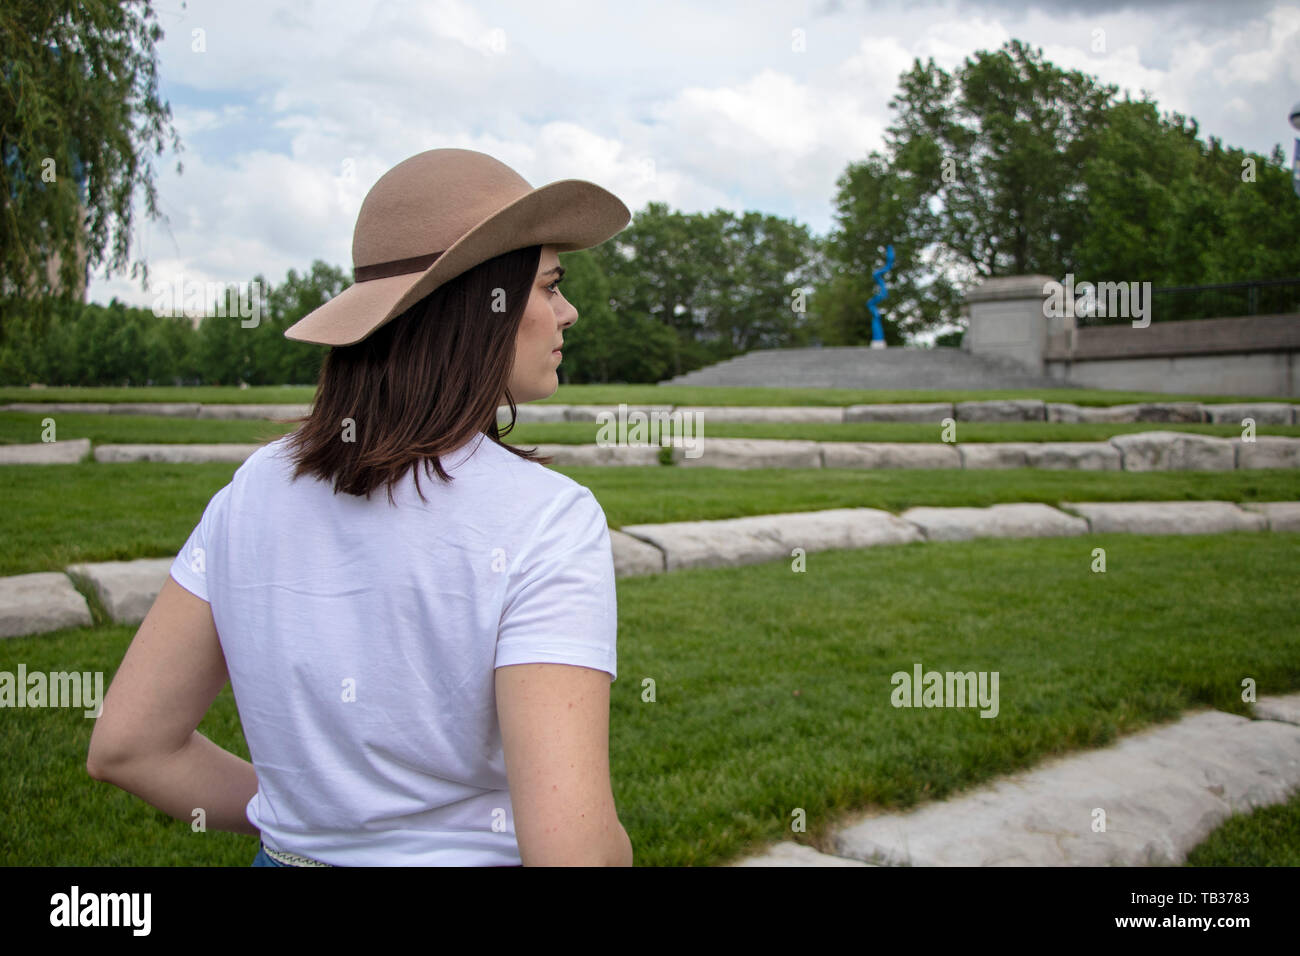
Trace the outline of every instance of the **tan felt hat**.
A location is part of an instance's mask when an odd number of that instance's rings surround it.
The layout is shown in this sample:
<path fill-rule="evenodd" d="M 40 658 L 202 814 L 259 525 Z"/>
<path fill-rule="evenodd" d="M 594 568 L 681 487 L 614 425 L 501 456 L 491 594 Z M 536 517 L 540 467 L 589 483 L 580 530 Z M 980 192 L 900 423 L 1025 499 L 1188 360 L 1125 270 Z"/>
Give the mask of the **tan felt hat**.
<path fill-rule="evenodd" d="M 355 227 L 353 244 L 354 284 L 285 330 L 287 339 L 339 347 L 359 342 L 446 282 L 499 254 L 534 245 L 554 245 L 559 252 L 595 247 L 620 232 L 631 219 L 630 211 L 613 193 L 585 180 L 561 180 L 535 189 L 512 169 L 482 152 L 452 148 L 426 151 L 401 162 L 378 180 L 364 199 Z"/>

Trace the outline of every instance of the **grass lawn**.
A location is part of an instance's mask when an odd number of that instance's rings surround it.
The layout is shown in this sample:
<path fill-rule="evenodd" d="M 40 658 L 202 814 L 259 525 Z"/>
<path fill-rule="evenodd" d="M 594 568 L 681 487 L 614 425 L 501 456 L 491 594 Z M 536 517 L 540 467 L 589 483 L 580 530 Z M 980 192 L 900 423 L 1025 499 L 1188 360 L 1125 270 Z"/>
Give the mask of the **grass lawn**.
<path fill-rule="evenodd" d="M 1180 401 L 1219 403 L 1242 401 L 1300 402 L 1297 398 L 1252 395 L 1232 396 L 1075 388 L 972 390 L 936 389 L 886 390 L 874 389 L 700 387 L 636 384 L 628 385 L 563 385 L 543 403 L 616 405 L 620 404 L 729 405 L 844 405 L 881 403 L 986 400 L 1014 398 L 1095 405 Z M 256 386 L 245 389 L 229 386 L 171 387 L 54 387 L 35 389 L 18 386 L 0 387 L 0 405 L 12 402 L 166 402 L 303 404 L 312 402 L 315 385 Z"/>
<path fill-rule="evenodd" d="M 912 506 L 983 506 L 1007 502 L 1040 502 L 1055 505 L 1062 501 L 1191 500 L 1267 501 L 1300 500 L 1300 470 L 1268 469 L 1221 472 L 1097 472 L 1020 469 L 977 471 L 945 470 L 759 469 L 569 467 L 556 469 L 591 489 L 601 503 L 610 526 L 671 521 L 720 519 L 770 513 L 867 506 L 897 512 Z M 0 466 L 0 575 L 64 569 L 72 563 L 173 555 L 180 549 L 211 497 L 231 479 L 238 465 L 141 463 Z"/>
<path fill-rule="evenodd" d="M 1300 609 L 1293 600 L 1300 534 L 1242 533 L 1204 536 L 1091 535 L 1075 538 L 926 543 L 809 555 L 806 574 L 783 563 L 619 579 L 619 680 L 612 685 L 610 753 L 615 797 L 640 865 L 717 865 L 789 837 L 822 848 L 832 828 L 873 808 L 899 809 L 979 784 L 1058 754 L 1091 747 L 1206 705 L 1245 714 L 1238 695 L 1242 675 L 1253 676 L 1262 695 L 1300 689 Z M 845 507 L 978 506 L 1014 501 L 1300 500 L 1300 471 L 1176 472 L 756 470 L 568 467 L 556 469 L 594 491 L 611 526 Z M 92 724 L 77 710 L 8 710 L 0 724 L 6 771 L 0 787 L 0 865 L 249 865 L 257 839 L 219 832 L 198 833 L 114 787 L 91 780 L 83 768 Z M 172 556 L 238 465 L 89 464 L 0 467 L 0 575 L 59 569 L 77 562 Z M 1086 404 L 1181 400 L 1221 402 L 1229 398 L 1098 391 L 943 392 L 563 386 L 551 402 L 582 404 L 831 404 L 1033 397 Z M 291 429 L 268 422 L 58 414 L 58 437 L 108 442 L 261 442 Z M 0 671 L 102 670 L 108 683 L 136 629 L 107 624 L 97 609 L 95 627 L 0 641 Z M 889 675 L 920 662 L 926 669 L 1000 672 L 1000 713 L 982 720 L 974 710 L 894 709 Z M 0 400 L 310 403 L 312 387 L 259 389 L 0 389 Z M 1230 865 L 1267 846 L 1266 862 L 1294 865 L 1300 810 L 1294 800 L 1289 814 L 1233 820 L 1196 852 L 1192 865 Z M 957 423 L 962 441 L 1099 440 L 1129 431 L 1181 430 L 1235 437 L 1238 426 L 1090 425 Z M 708 426 L 706 436 L 933 442 L 937 425 Z M 518 445 L 593 442 L 597 424 L 518 425 L 506 440 Z M 229 687 L 199 726 L 203 734 L 248 757 Z M 0 443 L 39 441 L 39 416 L 0 412 Z M 1107 549 L 1107 573 L 1089 571 L 1095 546 Z M 807 813 L 808 833 L 790 833 L 791 812 Z M 1261 426 L 1257 433 L 1300 435 L 1300 427 Z M 647 677 L 654 681 L 655 701 L 643 700 Z"/>
<path fill-rule="evenodd" d="M 1102 535 L 1079 539 L 1003 540 L 910 545 L 809 555 L 803 574 L 784 561 L 738 568 L 695 570 L 619 581 L 619 678 L 611 687 L 611 770 L 615 799 L 640 865 L 718 865 L 786 838 L 821 846 L 831 830 L 867 809 L 899 809 L 954 793 L 1075 749 L 1103 747 L 1123 735 L 1207 706 L 1245 714 L 1238 687 L 1243 674 L 1255 677 L 1261 695 L 1300 689 L 1300 607 L 1294 602 L 1294 569 L 1300 565 L 1300 534 L 1237 534 L 1174 537 Z M 83 771 L 91 724 L 79 710 L 11 710 L 0 724 L 0 743 L 6 756 L 0 824 L 0 865 L 249 865 L 256 850 L 255 838 L 214 832 L 198 833 Z M 135 629 L 105 626 L 0 642 L 0 670 L 103 670 L 108 683 Z M 895 709 L 890 675 L 920 662 L 926 670 L 999 671 L 999 713 L 989 720 L 973 709 Z M 247 757 L 231 694 L 225 690 L 199 729 L 221 745 Z M 1091 548 L 1107 548 L 1107 572 L 1090 572 Z M 808 833 L 791 834 L 791 814 L 806 812 Z"/>
<path fill-rule="evenodd" d="M 291 432 L 297 425 L 264 421 L 199 419 L 135 415 L 60 413 L 53 416 L 58 440 L 89 438 L 94 444 L 261 443 Z M 1185 432 L 1239 439 L 1243 429 L 1238 424 L 1089 423 L 987 423 L 958 421 L 954 432 L 960 442 L 1104 441 L 1116 435 L 1160 430 Z M 701 433 L 690 422 L 690 434 L 716 437 L 871 442 L 940 442 L 943 425 L 932 423 L 760 424 L 713 424 L 705 414 Z M 505 439 L 514 445 L 557 444 L 595 444 L 604 426 L 596 422 L 517 424 Z M 41 442 L 46 415 L 0 411 L 0 445 Z M 1300 437 L 1300 425 L 1257 425 L 1255 434 Z M 617 438 L 617 420 L 609 430 L 610 436 Z M 672 433 L 671 428 L 659 428 L 663 438 Z"/>
<path fill-rule="evenodd" d="M 124 387 L 78 386 L 55 386 L 37 389 L 19 386 L 0 386 L 0 405 L 15 402 L 147 402 L 221 404 L 309 404 L 313 399 L 316 385 L 286 385 L 282 386 L 255 386 L 243 389 L 233 386 L 201 386 L 179 387 L 157 386 Z"/>
<path fill-rule="evenodd" d="M 56 440 L 63 441 L 87 438 L 94 444 L 130 444 L 261 443 L 273 440 L 293 430 L 295 425 L 281 425 L 265 420 L 232 420 L 198 419 L 148 415 L 63 413 L 46 416 L 40 414 L 0 411 L 0 444 L 34 444 L 43 440 L 43 422 L 48 417 L 54 420 Z"/>
<path fill-rule="evenodd" d="M 1259 809 L 1252 813 L 1235 816 L 1224 823 L 1190 854 L 1185 865 L 1203 867 L 1245 866 L 1250 867 L 1273 866 L 1300 867 L 1300 793 L 1295 793 L 1287 803 Z"/>

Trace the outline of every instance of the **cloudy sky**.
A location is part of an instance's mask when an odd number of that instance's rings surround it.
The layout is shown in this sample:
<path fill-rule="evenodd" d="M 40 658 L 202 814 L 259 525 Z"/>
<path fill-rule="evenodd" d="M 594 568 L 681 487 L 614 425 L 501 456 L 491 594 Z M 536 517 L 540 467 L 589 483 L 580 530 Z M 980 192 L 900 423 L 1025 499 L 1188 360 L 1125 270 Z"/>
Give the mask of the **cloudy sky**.
<path fill-rule="evenodd" d="M 155 158 L 160 206 L 168 221 L 149 221 L 138 202 L 131 257 L 147 259 L 155 283 L 247 281 L 260 271 L 274 284 L 318 258 L 350 270 L 352 229 L 363 197 L 382 172 L 415 153 L 437 147 L 475 148 L 505 161 L 535 186 L 566 178 L 587 178 L 615 192 L 634 213 L 653 200 L 684 211 L 755 210 L 795 219 L 822 235 L 832 227 L 834 183 L 847 164 L 880 147 L 898 77 L 918 56 L 951 70 L 978 50 L 994 50 L 1013 37 L 1041 48 L 1049 61 L 1155 97 L 1163 109 L 1196 117 L 1204 135 L 1265 154 L 1281 142 L 1290 156 L 1289 108 L 1300 98 L 1300 3 L 1269 0 L 1186 2 L 863 2 L 852 0 L 776 3 L 756 0 L 587 2 L 499 0 L 158 0 L 160 95 L 170 103 L 182 146 L 183 175 L 176 175 L 174 153 Z M 153 293 L 123 275 L 107 278 L 92 273 L 89 299 L 151 305 Z"/>

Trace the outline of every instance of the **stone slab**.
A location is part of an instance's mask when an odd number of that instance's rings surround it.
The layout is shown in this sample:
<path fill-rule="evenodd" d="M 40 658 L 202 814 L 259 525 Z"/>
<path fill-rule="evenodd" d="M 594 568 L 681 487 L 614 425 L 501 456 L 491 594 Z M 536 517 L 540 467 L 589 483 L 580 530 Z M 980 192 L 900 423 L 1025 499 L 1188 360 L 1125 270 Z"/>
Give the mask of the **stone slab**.
<path fill-rule="evenodd" d="M 1245 418 L 1252 418 L 1257 425 L 1268 424 L 1293 425 L 1296 406 L 1290 403 L 1236 403 L 1203 405 L 1208 421 L 1241 426 Z"/>
<path fill-rule="evenodd" d="M 634 576 L 664 572 L 666 567 L 665 556 L 657 547 L 623 532 L 610 529 L 610 538 L 616 577 Z"/>
<path fill-rule="evenodd" d="M 693 416 L 699 415 L 706 426 L 710 424 L 842 424 L 845 420 L 845 409 L 837 406 L 680 406 L 674 411 Z"/>
<path fill-rule="evenodd" d="M 199 403 L 147 403 L 127 402 L 125 403 L 110 403 L 109 408 L 109 413 L 114 414 L 137 415 L 145 415 L 167 417 L 198 418 L 202 407 Z"/>
<path fill-rule="evenodd" d="M 620 410 L 618 405 L 571 405 L 566 407 L 566 413 L 565 420 L 576 422 L 600 422 L 598 416 L 606 412 L 613 416 L 613 423 L 617 425 Z M 673 409 L 673 405 L 628 405 L 624 414 L 629 414 L 634 411 L 639 411 L 648 415 L 652 412 L 659 412 L 670 413 Z"/>
<path fill-rule="evenodd" d="M 962 467 L 961 457 L 955 445 L 945 443 L 821 442 L 823 468 L 889 469 L 910 468 L 933 469 Z"/>
<path fill-rule="evenodd" d="M 1195 402 L 1150 402 L 1105 406 L 1083 406 L 1070 403 L 1047 403 L 1047 421 L 1069 423 L 1120 423 L 1143 422 L 1176 423 L 1197 423 L 1205 421 L 1205 406 Z"/>
<path fill-rule="evenodd" d="M 761 854 L 742 860 L 731 865 L 737 867 L 861 867 L 878 865 L 870 863 L 822 853 L 813 848 L 789 840 L 774 845 Z"/>
<path fill-rule="evenodd" d="M 1244 469 L 1275 468 L 1300 468 L 1300 438 L 1277 436 L 1255 435 L 1253 442 L 1240 439 L 1230 439 L 1235 446 L 1237 467 Z"/>
<path fill-rule="evenodd" d="M 1115 436 L 1108 441 L 1121 452 L 1124 471 L 1201 470 L 1233 470 L 1236 466 L 1236 453 L 1233 440 L 1191 433 L 1164 431 L 1154 431 Z"/>
<path fill-rule="evenodd" d="M 822 445 L 816 441 L 796 440 L 774 440 L 727 438 L 703 438 L 696 443 L 697 457 L 688 457 L 689 449 L 676 442 L 673 443 L 673 460 L 678 466 L 693 467 L 710 467 L 735 469 L 780 468 L 822 468 Z"/>
<path fill-rule="evenodd" d="M 1094 442 L 1053 442 L 1031 443 L 1026 452 L 1026 467 L 1055 470 L 1122 471 L 1122 457 L 1119 451 L 1107 441 Z"/>
<path fill-rule="evenodd" d="M 1086 519 L 1092 533 L 1183 534 L 1200 534 L 1267 530 L 1268 522 L 1264 515 L 1244 510 L 1233 503 L 1224 501 L 1067 502 L 1060 504 Z"/>
<path fill-rule="evenodd" d="M 971 442 L 956 445 L 961 461 L 961 467 L 969 469 L 1007 469 L 1028 467 L 1027 454 L 1033 443 L 1023 442 L 996 443 Z"/>
<path fill-rule="evenodd" d="M 168 577 L 170 568 L 174 561 L 174 557 L 126 561 L 78 564 L 67 568 L 70 573 L 81 574 L 87 577 L 113 620 L 118 623 L 137 624 L 143 621 Z"/>
<path fill-rule="evenodd" d="M 1300 532 L 1300 502 L 1252 502 L 1240 504 L 1241 508 L 1264 515 L 1267 521 L 1269 530 L 1278 531 Z"/>
<path fill-rule="evenodd" d="M 916 507 L 905 510 L 900 517 L 920 529 L 927 541 L 958 541 L 979 538 L 1072 536 L 1086 534 L 1088 530 L 1087 522 L 1041 503 L 1008 503 L 981 508 L 971 507 Z"/>
<path fill-rule="evenodd" d="M 569 406 L 565 405 L 546 405 L 525 403 L 516 405 L 515 420 L 517 424 L 544 423 L 551 423 L 567 421 L 566 416 Z M 510 419 L 510 410 L 508 405 L 497 408 L 497 419 L 499 423 L 507 423 Z"/>
<path fill-rule="evenodd" d="M 540 444 L 535 447 L 538 455 L 553 456 L 552 466 L 659 466 L 660 446 L 648 445 L 613 445 L 605 446 L 593 444 L 578 445 L 568 444 Z"/>
<path fill-rule="evenodd" d="M 97 445 L 94 450 L 95 461 L 106 463 L 119 463 L 143 461 L 171 463 L 203 463 L 216 462 L 233 463 L 242 462 L 262 446 L 258 444 L 223 443 L 219 444 L 167 444 Z"/>
<path fill-rule="evenodd" d="M 1300 694 L 1291 694 L 1283 696 L 1270 696 L 1260 697 L 1252 708 L 1256 719 L 1277 721 L 1293 725 L 1300 726 Z"/>
<path fill-rule="evenodd" d="M 0 445 L 0 465 L 9 464 L 76 464 L 91 451 L 91 441 L 83 438 L 51 442 L 44 442 L 28 444 Z"/>
<path fill-rule="evenodd" d="M 957 402 L 954 407 L 957 421 L 997 422 L 1045 421 L 1045 403 L 1041 400 L 1033 400 L 1001 400 Z"/>
<path fill-rule="evenodd" d="M 1096 423 L 1137 422 L 1135 405 L 1120 406 L 1083 406 L 1070 403 L 1046 403 L 1046 420 L 1050 422 L 1071 423 Z"/>
<path fill-rule="evenodd" d="M 1122 469 L 1122 457 L 1118 449 L 1108 442 L 1028 442 L 988 443 L 972 442 L 962 443 L 957 446 L 962 458 L 963 467 L 975 469 L 1035 468 L 1053 470 L 1118 471 Z"/>
<path fill-rule="evenodd" d="M 990 443 L 970 442 L 957 445 L 962 458 L 963 467 L 979 469 L 1037 468 L 1053 470 L 1121 470 L 1122 459 L 1119 451 L 1107 442 L 1055 442 L 1049 443 L 1027 442 Z"/>
<path fill-rule="evenodd" d="M 1135 415 L 1134 420 L 1140 422 L 1181 423 L 1197 423 L 1205 421 L 1204 408 L 1199 402 L 1147 402 L 1129 406 L 1114 406 L 1113 408 L 1126 410 L 1132 407 Z"/>
<path fill-rule="evenodd" d="M 111 412 L 112 404 L 108 403 L 19 403 L 5 404 L 3 410 L 23 413 L 42 414 L 74 413 L 95 414 L 107 414 Z"/>
<path fill-rule="evenodd" d="M 848 406 L 844 410 L 844 422 L 890 422 L 939 423 L 948 418 L 956 419 L 952 402 L 936 403 L 861 404 Z"/>
<path fill-rule="evenodd" d="M 792 558 L 793 549 L 801 548 L 807 553 L 831 549 L 853 549 L 923 540 L 916 528 L 888 512 L 875 509 L 861 508 L 745 517 L 733 519 L 624 526 L 621 531 L 658 547 L 666 557 L 666 570 L 701 567 L 725 567 Z"/>
<path fill-rule="evenodd" d="M 920 866 L 1167 866 L 1183 864 L 1188 853 L 1231 815 L 1283 802 L 1300 787 L 1300 727 L 1274 721 L 1255 721 L 1222 712 L 1203 712 L 1123 739 L 1113 747 L 1046 761 L 1035 769 L 1007 777 L 947 801 L 932 802 L 910 812 L 872 817 L 837 834 L 833 840 L 836 854 L 880 863 Z M 1097 808 L 1105 811 L 1105 832 L 1093 832 Z"/>
<path fill-rule="evenodd" d="M 201 419 L 242 420 L 258 420 L 283 419 L 304 417 L 310 414 L 311 406 L 300 404 L 211 404 L 199 406 L 197 417 Z"/>
<path fill-rule="evenodd" d="M 43 633 L 67 627 L 88 627 L 92 625 L 92 618 L 84 597 L 77 591 L 66 574 L 59 572 L 41 572 L 28 574 L 0 577 L 0 638 Z"/>

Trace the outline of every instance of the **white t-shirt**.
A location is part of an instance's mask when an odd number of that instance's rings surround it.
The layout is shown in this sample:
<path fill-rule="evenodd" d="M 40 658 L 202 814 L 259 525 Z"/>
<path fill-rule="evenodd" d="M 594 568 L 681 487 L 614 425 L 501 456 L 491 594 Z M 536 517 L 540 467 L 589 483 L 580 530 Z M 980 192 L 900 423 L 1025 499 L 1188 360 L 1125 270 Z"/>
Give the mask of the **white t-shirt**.
<path fill-rule="evenodd" d="M 397 487 L 392 506 L 382 485 L 367 499 L 333 491 L 331 484 L 306 475 L 291 483 L 293 465 L 283 438 L 256 451 L 214 497 L 170 569 L 175 581 L 211 605 L 259 788 L 246 812 L 267 847 L 343 866 L 520 864 L 495 698 L 494 668 L 519 663 L 561 663 L 600 669 L 616 679 L 617 607 L 611 545 L 604 512 L 590 491 L 571 479 L 506 451 L 482 434 L 441 459 L 451 484 L 422 469 L 419 482 L 427 503 L 416 494 L 413 469 Z"/>

